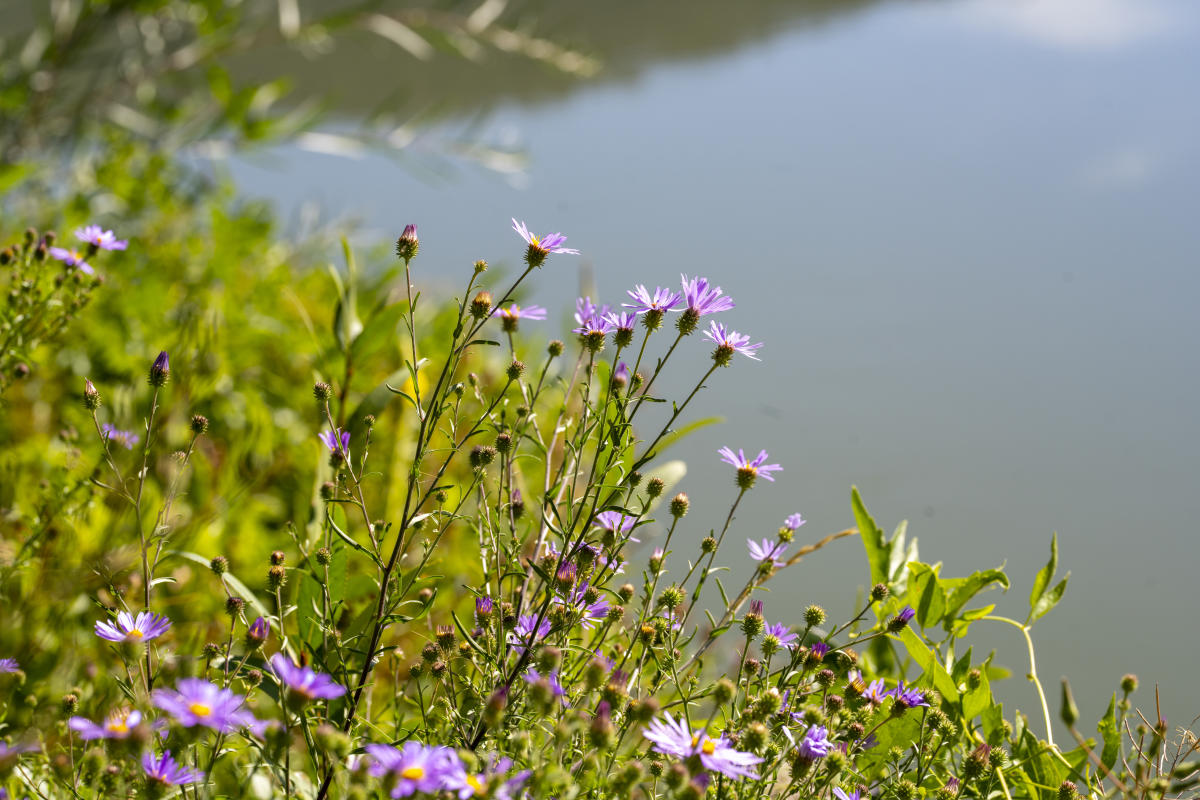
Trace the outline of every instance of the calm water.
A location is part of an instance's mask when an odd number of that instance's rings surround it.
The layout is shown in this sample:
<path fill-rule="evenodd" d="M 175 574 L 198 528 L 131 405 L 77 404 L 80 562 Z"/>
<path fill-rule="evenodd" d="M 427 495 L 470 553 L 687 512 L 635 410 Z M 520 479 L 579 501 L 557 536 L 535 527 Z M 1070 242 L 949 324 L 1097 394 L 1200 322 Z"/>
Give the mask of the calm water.
<path fill-rule="evenodd" d="M 694 526 L 723 514 L 735 492 L 714 451 L 722 445 L 768 450 L 786 469 L 778 483 L 757 487 L 735 523 L 734 542 L 771 533 L 787 513 L 803 512 L 802 542 L 851 525 L 849 486 L 856 483 L 885 529 L 906 517 L 926 560 L 944 560 L 943 576 L 1006 562 L 1015 584 L 998 609 L 1023 618 L 1030 585 L 1056 529 L 1071 582 L 1064 602 L 1035 628 L 1041 670 L 1057 717 L 1057 678 L 1069 673 L 1088 721 L 1100 713 L 1123 672 L 1142 677 L 1141 704 L 1151 708 L 1156 680 L 1172 723 L 1200 714 L 1193 667 L 1200 653 L 1194 625 L 1195 572 L 1200 562 L 1200 441 L 1197 297 L 1200 292 L 1200 7 L 1185 0 L 973 0 L 966 2 L 748 3 L 743 16 L 683 3 L 644 4 L 651 19 L 581 19 L 586 3 L 555 6 L 544 25 L 601 54 L 606 67 L 589 80 L 570 80 L 508 61 L 476 78 L 442 59 L 420 67 L 385 41 L 373 41 L 304 74 L 329 83 L 347 126 L 418 76 L 416 94 L 439 118 L 401 157 L 336 158 L 289 146 L 231 162 L 232 174 L 247 194 L 272 196 L 299 226 L 314 207 L 322 218 L 358 219 L 366 240 L 391 238 L 410 220 L 421 225 L 421 266 L 442 276 L 484 257 L 497 263 L 520 254 L 507 218 L 523 218 L 536 230 L 562 230 L 585 256 L 555 259 L 533 301 L 565 310 L 589 270 L 602 298 L 613 303 L 634 282 L 673 283 L 681 271 L 710 275 L 739 302 L 727 321 L 766 343 L 761 364 L 743 360 L 715 377 L 696 414 L 724 414 L 728 424 L 699 434 L 677 452 L 693 466 L 681 487 L 692 495 Z M 850 538 L 775 581 L 767 614 L 815 601 L 844 614 L 867 577 L 860 543 Z M 1001 694 L 1037 718 L 1020 634 L 999 626 L 977 631 L 1015 674 Z M 462 137 L 523 150 L 529 166 L 517 174 L 442 158 Z M 690 362 L 675 367 L 680 387 L 705 363 L 707 349 L 694 342 Z"/>

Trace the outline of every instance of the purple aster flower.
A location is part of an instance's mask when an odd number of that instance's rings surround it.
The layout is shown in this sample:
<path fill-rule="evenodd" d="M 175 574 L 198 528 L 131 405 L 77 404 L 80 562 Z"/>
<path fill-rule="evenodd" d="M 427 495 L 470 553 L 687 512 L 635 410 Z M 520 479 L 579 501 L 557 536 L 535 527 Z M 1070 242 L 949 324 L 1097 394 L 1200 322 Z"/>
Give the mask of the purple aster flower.
<path fill-rule="evenodd" d="M 128 242 L 124 240 L 117 240 L 112 230 L 104 230 L 98 225 L 90 225 L 75 230 L 74 234 L 77 239 L 98 249 L 109 250 L 125 250 Z"/>
<path fill-rule="evenodd" d="M 118 429 L 110 423 L 104 423 L 101 427 L 102 434 L 107 441 L 123 446 L 131 451 L 138 442 L 140 437 L 135 433 L 131 431 L 126 431 Z"/>
<path fill-rule="evenodd" d="M 699 316 L 730 310 L 736 306 L 731 298 L 723 295 L 721 287 L 711 287 L 707 279 L 700 277 L 689 280 L 686 275 L 682 275 L 683 293 L 687 309 Z"/>
<path fill-rule="evenodd" d="M 632 312 L 611 312 L 606 315 L 606 319 L 613 328 L 620 332 L 632 333 L 637 321 L 637 315 Z"/>
<path fill-rule="evenodd" d="M 340 452 L 344 455 L 348 455 L 349 452 L 348 447 L 351 435 L 349 431 L 339 428 L 335 431 L 323 431 L 318 435 L 321 442 L 324 443 L 331 453 Z"/>
<path fill-rule="evenodd" d="M 862 694 L 862 698 L 872 705 L 877 705 L 883 702 L 891 693 L 884 689 L 884 683 L 882 679 L 876 679 L 870 683 Z"/>
<path fill-rule="evenodd" d="M 562 247 L 567 238 L 560 233 L 546 234 L 540 238 L 529 231 L 524 222 L 519 221 L 512 219 L 514 229 L 524 240 L 528 245 L 525 257 L 526 262 L 531 268 L 540 266 L 549 254 L 579 254 L 578 250 Z"/>
<path fill-rule="evenodd" d="M 466 800 L 471 797 L 488 795 L 495 800 L 511 800 L 531 774 L 530 770 L 519 771 L 498 783 L 496 782 L 511 770 L 513 763 L 510 758 L 493 756 L 483 772 L 474 774 L 467 772 L 464 765 L 458 762 L 457 768 L 445 777 L 442 784 L 443 788 L 457 795 L 460 800 Z M 487 794 L 491 784 L 491 795 Z"/>
<path fill-rule="evenodd" d="M 891 693 L 895 700 L 906 708 L 923 707 L 930 706 L 923 690 L 912 688 L 906 688 L 903 680 L 901 680 L 896 688 Z"/>
<path fill-rule="evenodd" d="M 183 765 L 177 764 L 169 751 L 164 751 L 161 757 L 155 758 L 152 753 L 147 751 L 143 754 L 142 765 L 148 781 L 168 786 L 185 785 L 200 782 L 205 778 L 205 774 Z"/>
<path fill-rule="evenodd" d="M 553 697 L 560 698 L 563 705 L 567 705 L 568 701 L 566 697 L 566 692 L 560 681 L 559 672 L 555 670 L 549 672 L 544 676 L 540 674 L 537 670 L 530 668 L 524 676 L 524 680 L 530 684 L 535 684 L 541 681 L 545 680 L 549 687 Z"/>
<path fill-rule="evenodd" d="M 828 732 L 825 726 L 814 725 L 809 727 L 798 747 L 800 753 L 805 759 L 815 760 L 827 756 L 834 745 L 828 740 Z"/>
<path fill-rule="evenodd" d="M 0 741 L 0 770 L 8 770 L 19 758 L 23 754 L 36 751 L 39 749 L 38 745 L 31 743 L 19 743 L 10 745 Z"/>
<path fill-rule="evenodd" d="M 768 456 L 767 451 L 762 450 L 756 458 L 749 460 L 745 457 L 743 450 L 739 449 L 736 456 L 730 447 L 725 447 L 718 451 L 724 462 L 733 466 L 737 469 L 737 480 L 738 486 L 744 489 L 750 488 L 759 476 L 773 482 L 774 479 L 770 473 L 783 470 L 780 464 L 764 464 Z"/>
<path fill-rule="evenodd" d="M 632 309 L 639 314 L 651 311 L 663 313 L 674 310 L 681 300 L 681 294 L 658 286 L 652 295 L 644 285 L 636 285 L 633 290 L 627 290 L 627 294 L 636 302 L 632 303 L 623 303 L 623 307 Z"/>
<path fill-rule="evenodd" d="M 75 250 L 56 247 L 50 247 L 48 250 L 49 255 L 53 258 L 64 263 L 68 266 L 77 268 L 82 272 L 89 275 L 95 275 L 94 269 L 84 260 L 84 256 Z"/>
<path fill-rule="evenodd" d="M 547 319 L 547 309 L 537 305 L 533 305 L 523 308 L 514 302 L 507 309 L 498 308 L 493 312 L 493 316 L 498 316 L 501 320 L 502 326 L 505 331 L 511 332 L 517 330 L 518 320 L 525 319 L 540 321 Z"/>
<path fill-rule="evenodd" d="M 457 755 L 450 748 L 439 746 L 429 746 L 411 740 L 404 743 L 402 749 L 380 744 L 369 744 L 364 748 L 372 760 L 368 770 L 373 777 L 382 778 L 392 775 L 396 783 L 389 796 L 393 798 L 407 797 L 417 792 L 432 794 L 442 789 L 446 778 L 462 767 Z"/>
<path fill-rule="evenodd" d="M 585 337 L 597 337 L 602 340 L 606 336 L 613 331 L 614 326 L 610 319 L 608 314 L 601 315 L 597 314 L 593 314 L 584 318 L 578 327 L 572 329 L 572 332 Z"/>
<path fill-rule="evenodd" d="M 518 619 L 517 625 L 509 636 L 509 642 L 515 652 L 522 655 L 527 645 L 535 644 L 545 638 L 551 632 L 551 622 L 547 619 L 542 619 L 539 625 L 537 615 L 521 615 Z"/>
<path fill-rule="evenodd" d="M 714 320 L 710 322 L 710 328 L 704 331 L 704 336 L 716 344 L 716 348 L 713 354 L 713 359 L 722 366 L 727 365 L 735 352 L 740 353 L 754 360 L 762 360 L 753 353 L 762 347 L 762 343 L 750 344 L 750 337 L 725 328 L 724 325 Z"/>
<path fill-rule="evenodd" d="M 576 309 L 574 315 L 577 324 L 584 325 L 585 321 L 597 317 L 602 318 L 608 315 L 611 307 L 606 304 L 599 306 L 595 305 L 587 295 L 576 299 Z"/>
<path fill-rule="evenodd" d="M 747 777 L 752 778 L 758 777 L 752 767 L 762 762 L 762 758 L 751 753 L 735 750 L 723 736 L 714 739 L 708 736 L 706 731 L 692 732 L 683 719 L 676 720 L 667 712 L 662 720 L 653 720 L 649 727 L 642 730 L 642 735 L 654 743 L 654 749 L 661 753 L 686 758 L 697 756 L 705 769 L 723 774 L 731 778 Z"/>
<path fill-rule="evenodd" d="M 477 623 L 482 625 L 483 621 L 489 619 L 494 611 L 495 605 L 493 599 L 489 596 L 481 596 L 476 598 L 475 603 L 475 614 Z"/>
<path fill-rule="evenodd" d="M 782 527 L 789 531 L 794 531 L 805 524 L 807 522 L 802 517 L 800 513 L 796 513 L 787 517 L 784 522 Z"/>
<path fill-rule="evenodd" d="M 906 605 L 888 624 L 889 629 L 902 630 L 915 616 L 915 610 L 910 606 Z"/>
<path fill-rule="evenodd" d="M 14 658 L 0 658 L 0 673 L 13 673 L 20 670 L 19 664 Z"/>
<path fill-rule="evenodd" d="M 275 653 L 269 660 L 270 667 L 282 684 L 288 688 L 293 694 L 308 700 L 319 699 L 334 699 L 345 694 L 346 689 L 332 680 L 329 675 L 316 672 L 309 667 L 295 665 L 291 659 L 282 653 Z"/>
<path fill-rule="evenodd" d="M 774 636 L 780 646 L 791 648 L 797 643 L 799 636 L 782 623 L 775 623 L 767 626 L 763 636 Z"/>
<path fill-rule="evenodd" d="M 786 562 L 779 558 L 787 548 L 786 544 L 769 540 L 764 538 L 760 543 L 751 539 L 747 540 L 749 556 L 755 561 L 760 562 L 769 560 L 776 567 L 783 567 Z"/>
<path fill-rule="evenodd" d="M 619 387 L 623 387 L 628 384 L 630 376 L 630 370 L 627 364 L 621 360 L 613 373 L 612 380 Z"/>
<path fill-rule="evenodd" d="M 215 729 L 222 733 L 231 733 L 243 727 L 255 728 L 258 723 L 249 713 L 242 710 L 245 698 L 230 691 L 198 678 L 187 678 L 178 682 L 176 690 L 158 689 L 152 693 L 152 702 L 158 708 L 170 714 L 180 726 L 190 728 L 199 725 Z"/>
<path fill-rule="evenodd" d="M 834 787 L 832 791 L 837 800 L 860 800 L 860 792 L 856 790 L 850 793 L 846 792 L 839 787 Z"/>
<path fill-rule="evenodd" d="M 118 613 L 115 623 L 107 621 L 97 621 L 94 627 L 96 635 L 106 640 L 114 642 L 138 642 L 152 640 L 164 634 L 171 626 L 171 621 L 165 616 L 143 611 L 138 613 L 135 617 L 127 612 L 123 611 Z"/>
<path fill-rule="evenodd" d="M 811 653 L 816 659 L 823 660 L 829 651 L 829 646 L 824 642 L 816 642 L 811 645 L 810 650 Z"/>
<path fill-rule="evenodd" d="M 596 515 L 594 519 L 594 526 L 617 535 L 628 533 L 633 529 L 637 522 L 637 517 L 618 511 L 604 511 Z M 629 541 L 640 543 L 639 539 L 630 536 Z"/>
<path fill-rule="evenodd" d="M 68 726 L 79 734 L 82 740 L 107 739 L 126 739 L 142 721 L 142 715 L 138 710 L 119 709 L 110 713 L 101 725 L 81 716 L 72 716 L 68 721 Z"/>
<path fill-rule="evenodd" d="M 571 593 L 569 601 L 556 597 L 554 603 L 564 606 L 570 606 L 583 613 L 579 623 L 584 628 L 590 629 L 596 621 L 603 620 L 611 606 L 603 598 L 599 598 L 593 602 L 589 603 L 586 598 L 588 586 L 587 582 L 581 582 Z"/>

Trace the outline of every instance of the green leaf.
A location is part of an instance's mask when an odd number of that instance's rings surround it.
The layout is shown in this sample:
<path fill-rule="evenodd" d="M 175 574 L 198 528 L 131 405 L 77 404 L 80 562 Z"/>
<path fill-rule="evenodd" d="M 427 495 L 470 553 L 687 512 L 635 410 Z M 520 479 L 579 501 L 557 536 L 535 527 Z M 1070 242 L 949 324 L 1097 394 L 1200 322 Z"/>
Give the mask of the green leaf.
<path fill-rule="evenodd" d="M 1030 606 L 1031 610 L 1035 608 L 1053 579 L 1057 569 L 1058 557 L 1057 535 L 1055 531 L 1052 535 L 1051 550 L 1051 556 L 1045 567 L 1037 573 L 1030 596 Z M 1033 619 L 1032 613 L 1029 622 Z"/>
<path fill-rule="evenodd" d="M 989 743 L 1003 738 L 1004 734 L 1004 726 L 1003 703 L 996 703 L 981 713 L 981 721 L 985 736 Z"/>
<path fill-rule="evenodd" d="M 935 688 L 948 700 L 953 703 L 959 701 L 960 695 L 956 683 L 937 657 L 936 653 L 928 647 L 910 627 L 904 629 L 896 638 L 902 642 L 914 662 L 923 669 Z"/>
<path fill-rule="evenodd" d="M 1046 614 L 1056 606 L 1061 600 L 1065 590 L 1070 574 L 1069 571 L 1065 577 L 1051 589 L 1044 593 L 1034 606 L 1030 616 L 1030 621 L 1037 620 Z"/>
<path fill-rule="evenodd" d="M 372 354 L 390 339 L 395 337 L 397 327 L 407 312 L 408 306 L 407 301 L 401 301 L 384 307 L 376 311 L 367 322 L 360 333 L 355 337 L 351 346 L 351 357 L 354 362 L 360 362 Z"/>
<path fill-rule="evenodd" d="M 1110 701 L 1108 709 L 1097 725 L 1097 730 L 1104 742 L 1104 746 L 1100 758 L 1105 767 L 1111 769 L 1116 762 L 1120 751 L 1121 739 L 1121 734 L 1116 717 L 1116 702 L 1114 693 Z"/>
<path fill-rule="evenodd" d="M 918 621 L 923 628 L 935 625 L 942 620 L 946 604 L 946 595 L 940 584 L 937 573 L 937 568 L 923 563 L 916 562 L 906 565 L 911 575 L 907 591 L 907 602 L 916 612 Z"/>
<path fill-rule="evenodd" d="M 724 418 L 719 416 L 711 416 L 691 422 L 668 433 L 660 439 L 654 450 L 654 455 L 659 455 L 672 446 L 687 436 L 705 427 L 724 422 Z"/>
<path fill-rule="evenodd" d="M 352 411 L 347 423 L 352 437 L 352 442 L 362 442 L 365 431 L 365 420 L 368 415 L 378 416 L 387 406 L 395 392 L 389 388 L 388 383 L 395 383 L 403 377 L 403 371 L 395 371 L 387 379 L 368 393 Z"/>
<path fill-rule="evenodd" d="M 302 572 L 296 602 L 297 608 L 296 612 L 297 624 L 301 640 L 305 643 L 310 652 L 316 652 L 320 638 L 320 634 L 322 599 L 321 585 L 308 572 Z"/>
<path fill-rule="evenodd" d="M 852 507 L 857 527 L 865 548 L 870 568 L 872 585 L 881 583 L 888 584 L 889 547 L 885 539 L 884 534 L 866 508 L 856 487 L 852 487 Z"/>
<path fill-rule="evenodd" d="M 994 702 L 987 677 L 985 672 L 981 669 L 982 677 L 981 683 L 976 689 L 968 689 L 963 698 L 963 712 L 965 720 L 970 720 L 987 710 Z"/>
<path fill-rule="evenodd" d="M 959 613 L 966 604 L 978 594 L 994 584 L 1002 586 L 1005 591 L 1009 588 L 1010 582 L 1002 567 L 974 572 L 970 577 L 942 582 L 949 589 L 946 607 L 947 632 L 950 623 Z"/>
<path fill-rule="evenodd" d="M 327 587 L 331 604 L 335 607 L 344 602 L 346 598 L 345 594 L 346 590 L 348 563 L 348 550 L 344 547 L 334 547 L 332 550 L 330 563 L 327 568 L 328 572 L 328 580 Z"/>

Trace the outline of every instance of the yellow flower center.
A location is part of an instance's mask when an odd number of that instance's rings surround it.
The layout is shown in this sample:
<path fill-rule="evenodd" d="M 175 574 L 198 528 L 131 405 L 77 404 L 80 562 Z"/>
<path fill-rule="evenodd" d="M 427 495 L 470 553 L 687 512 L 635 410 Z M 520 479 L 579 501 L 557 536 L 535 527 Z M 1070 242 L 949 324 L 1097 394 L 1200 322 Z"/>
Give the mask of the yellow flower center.
<path fill-rule="evenodd" d="M 715 749 L 715 744 L 712 740 L 706 739 L 701 749 L 705 755 L 710 755 L 714 753 Z"/>
<path fill-rule="evenodd" d="M 532 246 L 540 249 L 540 241 L 539 237 L 531 234 L 530 237 L 530 242 Z"/>
<path fill-rule="evenodd" d="M 475 775 L 468 775 L 466 779 L 469 786 L 473 789 L 476 794 L 481 794 L 484 790 L 484 785 Z"/>
<path fill-rule="evenodd" d="M 139 629 L 135 628 L 126 633 L 126 637 L 129 639 L 134 639 L 138 640 L 143 639 L 145 634 Z"/>
<path fill-rule="evenodd" d="M 124 718 L 110 720 L 105 727 L 111 732 L 116 733 L 126 733 L 129 729 L 127 724 Z"/>
<path fill-rule="evenodd" d="M 207 717 L 212 713 L 212 709 L 207 705 L 198 702 L 194 702 L 188 706 L 190 712 L 194 715 L 200 717 Z"/>
<path fill-rule="evenodd" d="M 411 766 L 401 770 L 401 776 L 406 779 L 413 780 L 418 780 L 424 777 L 425 771 L 423 767 L 419 766 Z"/>

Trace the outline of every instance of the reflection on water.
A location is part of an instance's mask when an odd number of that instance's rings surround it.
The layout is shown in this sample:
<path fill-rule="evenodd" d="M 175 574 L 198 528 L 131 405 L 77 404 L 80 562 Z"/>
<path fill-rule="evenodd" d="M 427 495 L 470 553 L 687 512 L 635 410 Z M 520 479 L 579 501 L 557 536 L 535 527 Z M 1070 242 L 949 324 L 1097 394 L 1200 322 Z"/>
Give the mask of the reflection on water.
<path fill-rule="evenodd" d="M 1065 565 L 1075 570 L 1065 601 L 1034 630 L 1044 680 L 1069 672 L 1085 715 L 1099 715 L 1122 672 L 1141 672 L 1144 686 L 1161 683 L 1164 708 L 1178 721 L 1200 712 L 1190 667 L 1200 655 L 1187 596 L 1200 550 L 1190 522 L 1200 516 L 1197 324 L 1200 176 L 1200 59 L 1196 7 L 1180 0 L 1087 2 L 1088 14 L 1061 16 L 1082 2 L 813 4 L 793 3 L 656 4 L 547 4 L 538 29 L 602 57 L 607 69 L 591 81 L 569 81 L 509 62 L 480 77 L 411 62 L 423 97 L 438 99 L 453 119 L 490 108 L 480 133 L 498 139 L 516 130 L 531 159 L 524 190 L 484 170 L 461 170 L 453 179 L 418 178 L 382 155 L 347 161 L 278 147 L 271 161 L 235 160 L 234 175 L 248 193 L 273 195 L 292 214 L 298 197 L 360 217 L 373 235 L 393 236 L 406 221 L 422 225 L 421 268 L 440 276 L 482 257 L 495 262 L 520 256 L 507 218 L 567 233 L 592 269 L 602 297 L 611 303 L 632 283 L 671 283 L 681 271 L 711 275 L 739 302 L 727 321 L 765 343 L 762 365 L 743 361 L 715 376 L 695 413 L 727 415 L 729 424 L 701 432 L 679 451 L 693 467 L 682 488 L 692 494 L 694 528 L 722 513 L 735 492 L 714 451 L 723 445 L 768 449 L 786 471 L 743 504 L 731 540 L 768 535 L 788 513 L 803 511 L 811 538 L 850 525 L 848 487 L 855 482 L 886 528 L 907 516 L 926 558 L 945 561 L 945 576 L 1007 561 L 1015 588 L 988 601 L 1021 618 L 1033 575 L 1045 559 L 1051 530 L 1058 530 Z M 866 576 L 858 543 L 847 539 L 775 583 L 767 611 L 816 601 L 844 613 Z M 366 48 L 347 55 L 343 74 L 310 76 L 345 87 L 342 109 L 369 109 L 389 84 Z M 565 310 L 578 287 L 574 264 L 548 267 L 535 302 Z M 977 630 L 1019 677 L 1026 669 L 1021 641 L 1010 630 Z M 707 350 L 697 341 L 670 377 L 681 386 L 705 364 Z M 1017 676 L 1003 692 L 1024 709 L 1033 708 L 1034 692 Z"/>

